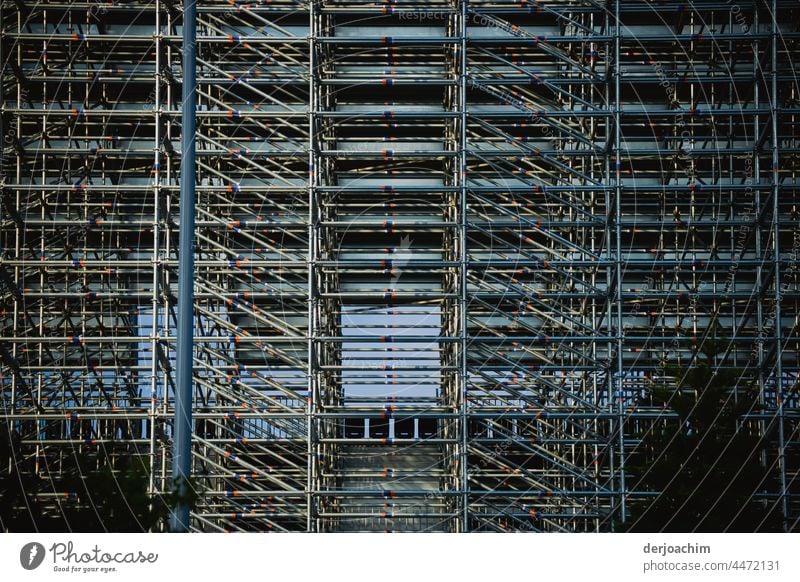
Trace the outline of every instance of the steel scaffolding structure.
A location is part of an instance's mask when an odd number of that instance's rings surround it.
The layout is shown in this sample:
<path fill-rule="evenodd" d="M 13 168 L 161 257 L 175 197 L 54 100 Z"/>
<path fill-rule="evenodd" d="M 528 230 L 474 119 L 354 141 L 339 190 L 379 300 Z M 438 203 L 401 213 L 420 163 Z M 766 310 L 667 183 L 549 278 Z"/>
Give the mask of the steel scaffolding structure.
<path fill-rule="evenodd" d="M 625 0 L 382 0 L 203 0 L 198 3 L 192 473 L 202 491 L 190 527 L 204 531 L 604 531 L 626 519 L 627 504 L 647 496 L 625 471 L 640 430 L 673 414 L 648 396 L 650 387 L 671 382 L 664 366 L 689 361 L 701 341 L 726 338 L 726 363 L 757 389 L 759 409 L 741 418 L 746 430 L 769 436 L 772 444 L 761 462 L 775 473 L 755 497 L 779 508 L 787 531 L 800 519 L 800 328 L 800 89 L 795 72 L 800 55 L 800 7 L 795 0 L 660 2 Z M 112 458 L 140 456 L 150 469 L 150 495 L 171 490 L 180 219 L 182 3 L 173 0 L 45 1 L 2 0 L 3 177 L 2 182 L 2 416 L 19 443 L 17 462 L 0 470 L 38 475 L 52 511 L 87 500 L 60 485 L 62 464 L 69 455 L 100 451 Z"/>

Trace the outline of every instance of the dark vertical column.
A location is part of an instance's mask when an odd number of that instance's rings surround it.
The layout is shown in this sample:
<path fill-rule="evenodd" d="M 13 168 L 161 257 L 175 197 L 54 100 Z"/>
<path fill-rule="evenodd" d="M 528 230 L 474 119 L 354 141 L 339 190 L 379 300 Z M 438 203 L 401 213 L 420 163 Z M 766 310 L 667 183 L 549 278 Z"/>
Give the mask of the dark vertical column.
<path fill-rule="evenodd" d="M 175 532 L 186 532 L 189 526 L 189 507 L 186 501 L 191 465 L 192 401 L 193 390 L 192 381 L 194 277 L 195 174 L 196 90 L 196 0 L 188 0 L 184 5 L 183 34 L 182 134 L 180 189 L 180 210 L 178 292 L 177 369 L 177 384 L 175 396 L 175 416 L 173 440 L 173 481 L 179 500 L 172 517 L 171 529 Z"/>

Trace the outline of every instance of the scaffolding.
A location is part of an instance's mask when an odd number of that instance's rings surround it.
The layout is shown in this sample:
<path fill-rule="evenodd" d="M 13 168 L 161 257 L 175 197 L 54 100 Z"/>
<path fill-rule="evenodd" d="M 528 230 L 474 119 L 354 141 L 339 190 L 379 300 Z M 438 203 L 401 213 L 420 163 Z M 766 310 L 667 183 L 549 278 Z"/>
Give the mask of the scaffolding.
<path fill-rule="evenodd" d="M 742 418 L 749 430 L 770 436 L 772 444 L 762 463 L 776 474 L 755 497 L 779 506 L 786 530 L 796 529 L 800 512 L 800 328 L 800 117 L 800 8 L 795 0 L 660 2 L 625 0 L 385 0 L 203 0 L 198 3 L 192 473 L 203 492 L 190 517 L 193 531 L 607 531 L 626 518 L 627 504 L 648 495 L 625 478 L 640 427 L 671 415 L 647 396 L 649 386 L 669 382 L 664 366 L 687 361 L 700 341 L 726 338 L 727 362 L 758 388 L 759 410 Z M 149 468 L 149 494 L 164 495 L 171 487 L 180 220 L 182 3 L 170 0 L 44 1 L 2 0 L 2 333 L 0 349 L 3 420 L 20 441 L 18 463 L 0 470 L 34 473 L 47 483 L 52 509 L 86 500 L 58 485 L 64 457 L 98 449 L 111 458 L 140 456 Z"/>

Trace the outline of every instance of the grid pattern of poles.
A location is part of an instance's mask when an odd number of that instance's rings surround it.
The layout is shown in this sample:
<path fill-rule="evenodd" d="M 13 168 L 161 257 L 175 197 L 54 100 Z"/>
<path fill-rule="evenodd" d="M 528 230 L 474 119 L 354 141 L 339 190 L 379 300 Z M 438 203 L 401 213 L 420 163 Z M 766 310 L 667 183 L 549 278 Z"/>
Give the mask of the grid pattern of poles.
<path fill-rule="evenodd" d="M 776 477 L 755 496 L 779 507 L 787 530 L 800 519 L 800 404 L 798 400 L 800 289 L 800 89 L 795 75 L 800 55 L 800 7 L 792 0 L 664 2 L 569 0 L 385 0 L 206 0 L 198 2 L 193 474 L 203 493 L 192 514 L 192 529 L 207 531 L 605 531 L 626 517 L 628 503 L 645 496 L 625 470 L 641 428 L 672 414 L 648 396 L 650 386 L 670 383 L 664 367 L 688 361 L 700 341 L 725 337 L 727 360 L 758 393 L 759 410 L 741 418 L 747 430 L 770 436 L 771 446 L 761 461 Z M 112 458 L 139 456 L 149 468 L 149 494 L 170 491 L 178 262 L 181 79 L 181 3 L 168 0 L 2 2 L 2 216 L 0 378 L 3 418 L 20 443 L 17 463 L 0 470 L 38 475 L 52 510 L 87 500 L 60 485 L 62 464 L 69 455 L 100 451 Z"/>

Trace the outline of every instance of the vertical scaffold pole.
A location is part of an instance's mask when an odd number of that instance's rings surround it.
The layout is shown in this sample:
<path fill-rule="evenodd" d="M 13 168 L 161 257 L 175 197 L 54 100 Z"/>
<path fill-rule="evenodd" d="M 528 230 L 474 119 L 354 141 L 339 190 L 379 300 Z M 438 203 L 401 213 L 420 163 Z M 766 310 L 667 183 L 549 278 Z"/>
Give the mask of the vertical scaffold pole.
<path fill-rule="evenodd" d="M 467 296 L 467 271 L 468 267 L 467 250 L 467 134 L 466 130 L 467 118 L 467 17 L 467 0 L 461 0 L 458 31 L 459 37 L 459 91 L 458 102 L 459 116 L 458 153 L 457 183 L 460 187 L 459 198 L 459 283 L 460 303 L 459 307 L 460 371 L 461 380 L 460 385 L 461 455 L 459 460 L 461 472 L 460 476 L 462 497 L 462 517 L 461 532 L 469 532 L 469 491 L 468 468 L 469 456 L 468 431 L 469 423 L 467 398 L 469 377 L 467 362 L 467 311 L 469 303 Z"/>
<path fill-rule="evenodd" d="M 782 358 L 785 346 L 782 341 L 782 311 L 783 277 L 781 268 L 780 193 L 780 150 L 779 124 L 778 57 L 779 28 L 778 26 L 777 1 L 773 0 L 771 6 L 771 96 L 770 100 L 772 140 L 771 148 L 772 164 L 772 220 L 774 252 L 773 259 L 775 289 L 774 328 L 773 332 L 776 344 L 776 360 L 774 368 L 778 427 L 778 466 L 780 478 L 780 504 L 784 531 L 790 532 L 787 487 L 786 452 L 784 409 L 783 366 Z"/>
<path fill-rule="evenodd" d="M 616 0 L 615 5 L 614 30 L 614 102 L 613 106 L 614 126 L 614 170 L 615 174 L 614 189 L 615 195 L 614 205 L 615 265 L 616 344 L 616 381 L 611 385 L 615 386 L 613 393 L 616 400 L 618 419 L 618 438 L 619 456 L 618 460 L 619 482 L 619 515 L 622 523 L 627 522 L 627 509 L 625 467 L 625 408 L 623 399 L 624 381 L 623 339 L 622 280 L 622 256 L 621 219 L 622 212 L 621 199 L 622 194 L 621 163 L 622 148 L 621 143 L 622 134 L 620 125 L 621 121 L 621 71 L 620 56 L 621 24 L 620 1 Z"/>

